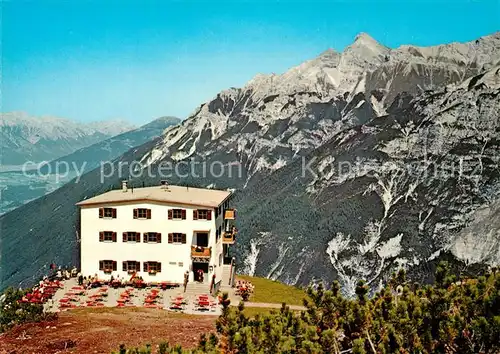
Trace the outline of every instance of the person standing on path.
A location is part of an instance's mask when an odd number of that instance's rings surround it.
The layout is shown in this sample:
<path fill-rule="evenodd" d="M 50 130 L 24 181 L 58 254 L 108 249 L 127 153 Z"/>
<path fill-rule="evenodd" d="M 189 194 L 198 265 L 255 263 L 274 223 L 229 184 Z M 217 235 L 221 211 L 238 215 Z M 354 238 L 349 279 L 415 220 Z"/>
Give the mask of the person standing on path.
<path fill-rule="evenodd" d="M 187 270 L 184 275 L 184 292 L 186 292 L 186 290 L 189 278 L 189 273 Z"/>

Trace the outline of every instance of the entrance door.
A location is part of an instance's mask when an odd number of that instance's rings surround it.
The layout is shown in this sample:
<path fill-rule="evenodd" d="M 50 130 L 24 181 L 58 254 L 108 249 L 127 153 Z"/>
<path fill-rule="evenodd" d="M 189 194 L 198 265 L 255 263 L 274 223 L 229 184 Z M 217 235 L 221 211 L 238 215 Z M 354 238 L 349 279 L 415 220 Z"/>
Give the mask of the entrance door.
<path fill-rule="evenodd" d="M 231 264 L 232 255 L 230 253 L 229 249 L 230 249 L 229 245 L 225 244 L 223 244 L 223 250 L 224 264 Z"/>
<path fill-rule="evenodd" d="M 194 280 L 198 282 L 208 283 L 211 279 L 208 279 L 208 270 L 209 264 L 207 263 L 203 263 L 193 262 L 193 266 L 192 268 L 193 270 Z M 203 279 L 200 278 L 200 269 L 203 273 Z"/>

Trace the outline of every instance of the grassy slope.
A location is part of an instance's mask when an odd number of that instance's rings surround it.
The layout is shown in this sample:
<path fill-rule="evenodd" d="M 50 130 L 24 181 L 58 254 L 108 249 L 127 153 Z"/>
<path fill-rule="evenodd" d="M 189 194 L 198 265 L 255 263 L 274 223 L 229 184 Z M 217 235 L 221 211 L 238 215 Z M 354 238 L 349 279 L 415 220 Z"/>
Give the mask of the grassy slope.
<path fill-rule="evenodd" d="M 249 281 L 254 285 L 255 289 L 249 300 L 250 302 L 273 303 L 282 303 L 284 302 L 289 305 L 303 305 L 303 299 L 307 296 L 304 290 L 275 281 L 264 278 L 254 277 L 242 275 L 237 275 L 237 281 L 238 279 Z"/>

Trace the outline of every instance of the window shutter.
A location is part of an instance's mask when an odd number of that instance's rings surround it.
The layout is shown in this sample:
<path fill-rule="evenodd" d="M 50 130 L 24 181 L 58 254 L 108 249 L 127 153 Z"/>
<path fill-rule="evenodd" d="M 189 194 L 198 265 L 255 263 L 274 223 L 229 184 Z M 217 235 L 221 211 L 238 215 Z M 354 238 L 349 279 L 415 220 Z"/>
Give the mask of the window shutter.
<path fill-rule="evenodd" d="M 170 209 L 168 211 L 168 219 L 171 220 L 173 219 L 173 211 L 174 210 Z"/>
<path fill-rule="evenodd" d="M 148 262 L 144 262 L 144 266 L 143 269 L 144 267 L 144 272 L 148 272 L 149 271 L 149 267 Z"/>
<path fill-rule="evenodd" d="M 157 243 L 161 243 L 161 233 L 157 233 Z"/>
<path fill-rule="evenodd" d="M 143 241 L 144 243 L 148 243 L 148 233 L 144 233 L 143 236 Z"/>
<path fill-rule="evenodd" d="M 186 210 L 184 209 L 181 210 L 182 219 L 185 220 L 186 218 Z"/>
<path fill-rule="evenodd" d="M 113 271 L 116 271 L 117 269 L 117 262 L 115 261 L 113 261 Z"/>
<path fill-rule="evenodd" d="M 211 220 L 212 218 L 212 212 L 211 210 L 207 210 L 207 220 Z"/>
<path fill-rule="evenodd" d="M 112 236 L 112 240 L 113 242 L 117 242 L 117 233 L 115 232 L 113 232 Z"/>
<path fill-rule="evenodd" d="M 127 261 L 123 261 L 122 264 L 122 269 L 123 271 L 127 271 Z"/>
<path fill-rule="evenodd" d="M 104 216 L 104 208 L 99 208 L 99 218 L 103 218 Z"/>
<path fill-rule="evenodd" d="M 151 209 L 147 209 L 146 212 L 146 217 L 147 219 L 151 219 Z"/>
<path fill-rule="evenodd" d="M 198 210 L 193 210 L 193 220 L 198 220 Z"/>
<path fill-rule="evenodd" d="M 104 232 L 100 231 L 102 232 L 99 232 L 99 241 L 102 242 L 104 241 Z"/>
<path fill-rule="evenodd" d="M 122 236 L 123 235 L 122 241 L 124 242 L 127 242 L 128 240 L 128 234 L 127 232 L 123 232 Z"/>
<path fill-rule="evenodd" d="M 173 235 L 174 234 L 170 233 L 168 235 L 168 243 L 173 243 Z"/>
<path fill-rule="evenodd" d="M 99 270 L 103 270 L 104 268 L 104 261 L 99 261 Z"/>
<path fill-rule="evenodd" d="M 157 272 L 161 272 L 161 262 L 157 262 Z"/>
<path fill-rule="evenodd" d="M 140 272 L 141 267 L 140 266 L 140 262 L 136 261 L 135 264 L 136 262 L 136 271 L 139 272 Z"/>
<path fill-rule="evenodd" d="M 134 209 L 133 212 L 133 218 L 136 219 L 138 218 L 138 209 Z"/>
<path fill-rule="evenodd" d="M 118 209 L 114 208 L 112 210 L 112 217 L 115 218 L 117 217 L 117 210 Z"/>
<path fill-rule="evenodd" d="M 185 244 L 186 244 L 186 234 L 180 234 L 182 235 L 181 239 L 182 237 L 182 243 Z"/>

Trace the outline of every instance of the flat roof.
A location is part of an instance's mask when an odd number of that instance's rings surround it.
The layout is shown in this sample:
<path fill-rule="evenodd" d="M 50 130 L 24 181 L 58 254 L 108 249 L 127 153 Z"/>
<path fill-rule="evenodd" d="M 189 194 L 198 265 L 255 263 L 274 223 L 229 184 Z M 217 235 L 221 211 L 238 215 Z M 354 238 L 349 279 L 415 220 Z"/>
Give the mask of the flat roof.
<path fill-rule="evenodd" d="M 83 206 L 130 202 L 144 202 L 151 201 L 161 203 L 182 204 L 198 206 L 214 207 L 218 207 L 227 197 L 231 195 L 230 191 L 211 189 L 197 188 L 182 186 L 169 185 L 168 188 L 162 186 L 158 186 L 137 188 L 128 187 L 127 192 L 120 189 L 113 190 L 79 202 L 75 205 Z"/>

